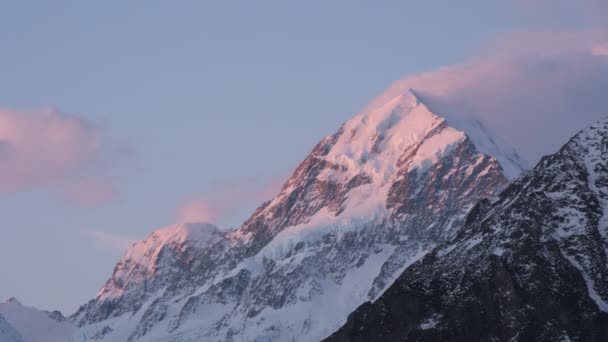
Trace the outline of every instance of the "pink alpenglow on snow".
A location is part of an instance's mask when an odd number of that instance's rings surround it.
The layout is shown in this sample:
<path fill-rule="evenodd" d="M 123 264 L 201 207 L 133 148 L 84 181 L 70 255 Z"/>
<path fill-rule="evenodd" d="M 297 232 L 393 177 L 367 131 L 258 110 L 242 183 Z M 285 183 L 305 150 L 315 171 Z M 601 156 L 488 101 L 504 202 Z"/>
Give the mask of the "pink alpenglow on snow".
<path fill-rule="evenodd" d="M 174 224 L 155 231 L 148 237 L 132 245 L 118 263 L 114 272 L 115 278 L 110 279 L 97 294 L 97 299 L 101 300 L 120 296 L 125 289 L 131 289 L 152 276 L 163 272 L 170 271 L 170 266 L 176 262 L 184 252 L 186 248 L 192 248 L 201 249 L 218 241 L 223 237 L 223 233 L 214 225 L 207 223 L 184 223 L 182 224 Z M 117 285 L 113 282 L 114 279 L 127 279 L 129 283 Z M 167 252 L 167 246 L 172 252 Z"/>

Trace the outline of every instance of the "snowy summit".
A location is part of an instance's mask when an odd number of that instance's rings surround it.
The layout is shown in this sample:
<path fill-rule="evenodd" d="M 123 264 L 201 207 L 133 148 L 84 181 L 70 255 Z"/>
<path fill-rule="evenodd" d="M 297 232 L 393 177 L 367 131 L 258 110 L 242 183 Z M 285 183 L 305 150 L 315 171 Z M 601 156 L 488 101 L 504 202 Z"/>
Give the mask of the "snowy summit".
<path fill-rule="evenodd" d="M 380 295 L 407 266 L 419 259 L 440 243 L 454 236 L 470 208 L 480 199 L 494 195 L 524 168 L 516 153 L 487 132 L 479 121 L 438 116 L 411 90 L 369 107 L 344 124 L 336 133 L 323 139 L 296 169 L 275 198 L 261 205 L 239 230 L 222 232 L 210 225 L 175 225 L 159 230 L 129 248 L 96 298 L 80 308 L 73 318 L 79 327 L 74 334 L 75 341 L 100 340 L 159 340 L 197 341 L 236 340 L 279 341 L 287 340 L 312 341 L 324 338 L 337 329 L 357 306 Z"/>

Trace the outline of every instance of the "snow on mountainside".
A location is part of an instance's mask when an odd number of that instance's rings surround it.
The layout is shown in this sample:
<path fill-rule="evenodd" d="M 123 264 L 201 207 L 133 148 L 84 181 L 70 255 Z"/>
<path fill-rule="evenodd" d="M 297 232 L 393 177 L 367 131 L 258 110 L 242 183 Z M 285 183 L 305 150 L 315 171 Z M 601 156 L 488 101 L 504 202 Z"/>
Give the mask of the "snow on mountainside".
<path fill-rule="evenodd" d="M 68 337 L 74 328 L 74 325 L 70 322 L 58 311 L 48 312 L 25 306 L 13 297 L 5 302 L 0 304 L 0 314 L 18 333 L 20 339 L 15 341 L 32 342 L 64 342 Z M 0 332 L 0 341 L 4 341 L 1 338 Z"/>
<path fill-rule="evenodd" d="M 452 121 L 436 115 L 410 91 L 367 109 L 344 124 L 338 132 L 322 140 L 299 166 L 274 199 L 261 205 L 239 230 L 220 232 L 209 226 L 174 226 L 157 232 L 131 247 L 116 267 L 113 275 L 94 300 L 83 306 L 72 318 L 79 327 L 71 341 L 107 340 L 144 341 L 315 341 L 327 336 L 342 324 L 349 313 L 362 303 L 380 295 L 402 270 L 438 245 L 455 235 L 467 212 L 478 200 L 492 195 L 507 185 L 510 178 L 521 171 L 521 162 L 513 150 L 500 145 L 487 134 L 480 122 Z"/>
<path fill-rule="evenodd" d="M 495 198 L 481 201 L 471 212 L 464 227 L 455 239 L 438 248 L 403 272 L 395 283 L 376 302 L 363 304 L 349 318 L 347 323 L 327 341 L 585 341 L 608 341 L 608 117 L 581 131 L 557 153 L 543 158 L 533 170 L 527 172 Z"/>
<path fill-rule="evenodd" d="M 1 314 L 0 315 L 0 342 L 24 342 L 22 338 L 15 328 L 11 326 Z"/>
<path fill-rule="evenodd" d="M 223 239 L 223 235 L 216 226 L 206 223 L 186 223 L 182 224 L 175 224 L 156 231 L 149 237 L 132 245 L 118 263 L 114 271 L 114 277 L 99 291 L 97 298 L 102 300 L 121 296 L 126 291 L 135 288 L 152 278 L 169 278 L 176 267 L 189 262 L 187 249 L 202 249 Z"/>

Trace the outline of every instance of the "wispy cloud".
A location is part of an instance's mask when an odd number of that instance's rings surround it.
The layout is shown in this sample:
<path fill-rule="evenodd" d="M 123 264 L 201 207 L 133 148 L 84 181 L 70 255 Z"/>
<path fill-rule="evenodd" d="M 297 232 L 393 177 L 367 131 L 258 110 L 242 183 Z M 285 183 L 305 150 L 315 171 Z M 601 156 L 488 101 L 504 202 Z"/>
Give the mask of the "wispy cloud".
<path fill-rule="evenodd" d="M 178 222 L 208 222 L 223 226 L 228 226 L 240 223 L 245 217 L 251 209 L 265 201 L 271 199 L 279 190 L 286 177 L 277 177 L 270 179 L 266 179 L 251 177 L 235 180 L 219 182 L 208 191 L 194 196 L 186 200 L 178 207 L 177 214 L 177 218 Z"/>
<path fill-rule="evenodd" d="M 80 233 L 86 237 L 92 240 L 100 246 L 104 248 L 114 249 L 121 250 L 125 250 L 129 247 L 135 242 L 140 240 L 136 238 L 123 236 L 101 231 L 89 229 L 81 229 Z"/>
<path fill-rule="evenodd" d="M 52 108 L 45 108 L 40 110 L 20 111 L 9 109 L 0 109 L 0 195 L 37 187 L 47 187 L 67 195 L 75 204 L 92 205 L 100 204 L 112 197 L 116 192 L 112 187 L 112 183 L 103 179 L 108 176 L 99 174 L 108 170 L 113 158 L 124 155 L 125 148 L 113 145 L 107 141 L 102 128 L 80 117 L 66 114 Z"/>
<path fill-rule="evenodd" d="M 529 162 L 535 162 L 542 155 L 553 152 L 570 136 L 588 124 L 608 114 L 608 103 L 605 99 L 605 93 L 608 88 L 608 59 L 604 54 L 608 36 L 608 30 L 595 29 L 591 30 L 568 30 L 516 33 L 504 36 L 494 41 L 490 48 L 464 63 L 417 75 L 407 77 L 394 83 L 386 94 L 381 97 L 380 101 L 399 94 L 410 88 L 416 89 L 438 114 L 478 117 L 492 130 L 516 147 Z"/>
<path fill-rule="evenodd" d="M 599 56 L 608 57 L 608 43 L 603 43 L 605 44 L 599 44 L 595 45 L 592 49 L 592 52 L 594 56 Z"/>

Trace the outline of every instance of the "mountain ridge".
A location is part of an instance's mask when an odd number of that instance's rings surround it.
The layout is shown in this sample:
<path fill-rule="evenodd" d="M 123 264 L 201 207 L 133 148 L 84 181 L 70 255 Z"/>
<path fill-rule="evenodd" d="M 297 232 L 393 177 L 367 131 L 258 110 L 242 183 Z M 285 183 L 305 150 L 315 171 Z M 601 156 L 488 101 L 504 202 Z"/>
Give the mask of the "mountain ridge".
<path fill-rule="evenodd" d="M 86 341 L 91 339 L 136 341 L 153 339 L 182 341 L 199 340 L 318 340 L 328 335 L 340 326 L 350 312 L 365 301 L 377 297 L 404 268 L 453 235 L 468 210 L 480 199 L 491 195 L 509 183 L 503 167 L 494 157 L 479 152 L 473 140 L 496 144 L 479 125 L 471 124 L 473 139 L 466 132 L 452 128 L 446 119 L 434 114 L 411 90 L 378 107 L 365 110 L 341 126 L 337 132 L 321 140 L 297 168 L 276 197 L 260 206 L 239 230 L 213 233 L 213 242 L 197 248 L 179 243 L 153 244 L 154 234 L 137 244 L 151 248 L 126 253 L 108 282 L 108 287 L 70 318 L 80 326 L 73 335 L 74 341 Z M 150 267 L 134 268 L 124 267 L 139 258 L 153 263 Z M 519 160 L 508 149 L 504 160 Z M 493 151 L 502 151 L 499 145 Z"/>
<path fill-rule="evenodd" d="M 555 154 L 544 157 L 534 169 L 525 173 L 496 197 L 478 203 L 455 239 L 439 247 L 404 271 L 397 280 L 377 301 L 365 303 L 351 314 L 346 324 L 326 341 L 404 340 L 448 341 L 491 340 L 499 341 L 526 340 L 544 341 L 571 340 L 600 341 L 608 339 L 608 269 L 607 264 L 608 164 L 608 117 L 595 123 L 577 134 Z"/>
<path fill-rule="evenodd" d="M 36 309 L 25 305 L 23 305 L 17 298 L 12 297 L 0 304 L 0 315 L 14 330 L 18 332 L 18 337 L 17 341 L 30 342 L 64 342 L 74 328 L 73 324 L 58 311 L 54 311 L 50 312 Z"/>

